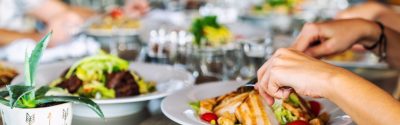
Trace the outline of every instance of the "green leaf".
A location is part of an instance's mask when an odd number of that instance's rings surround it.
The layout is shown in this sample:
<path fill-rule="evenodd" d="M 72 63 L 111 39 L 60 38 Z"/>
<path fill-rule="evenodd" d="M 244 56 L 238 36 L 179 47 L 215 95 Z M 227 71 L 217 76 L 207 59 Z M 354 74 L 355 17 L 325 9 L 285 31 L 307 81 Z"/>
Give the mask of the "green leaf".
<path fill-rule="evenodd" d="M 30 59 L 25 61 L 28 62 L 29 62 L 29 67 L 26 69 L 24 69 L 29 71 L 29 73 L 30 79 L 27 81 L 30 81 L 30 86 L 35 86 L 36 72 L 37 66 L 41 57 L 43 52 L 47 46 L 52 34 L 52 32 L 49 32 L 45 37 L 40 40 L 33 50 L 29 58 Z"/>
<path fill-rule="evenodd" d="M 10 96 L 10 100 L 9 104 L 11 108 L 13 108 L 21 97 L 33 91 L 35 89 L 31 86 L 21 85 L 9 85 L 11 86 L 7 86 L 7 90 L 8 90 Z M 29 103 L 22 104 L 28 107 L 33 107 L 30 105 L 25 105 Z M 30 102 L 32 101 L 30 100 L 24 100 Z"/>
<path fill-rule="evenodd" d="M 29 51 L 25 50 L 25 62 L 24 66 L 25 72 L 24 70 L 25 76 L 25 85 L 30 85 L 32 83 L 31 78 L 30 70 L 29 65 L 29 61 L 30 63 L 29 58 L 28 52 Z"/>
<path fill-rule="evenodd" d="M 48 86 L 44 86 L 40 87 L 40 88 L 36 90 L 35 94 L 35 98 L 40 98 L 44 96 L 45 96 L 45 95 L 50 89 L 50 87 Z"/>
<path fill-rule="evenodd" d="M 203 38 L 205 37 L 203 30 L 204 27 L 209 26 L 217 28 L 221 27 L 221 26 L 217 21 L 217 16 L 205 16 L 201 18 L 198 18 L 192 22 L 192 24 L 190 30 L 194 36 L 195 41 L 194 39 L 195 46 L 196 45 L 200 46 Z"/>
<path fill-rule="evenodd" d="M 43 104 L 51 102 L 70 102 L 78 104 L 83 104 L 87 106 L 93 110 L 93 111 L 97 113 L 97 115 L 104 119 L 104 115 L 102 111 L 97 104 L 90 99 L 85 97 L 66 96 L 45 96 L 43 97 L 38 99 L 35 101 L 39 104 Z"/>
<path fill-rule="evenodd" d="M 2 97 L 0 99 L 0 103 L 6 106 L 9 106 L 10 102 L 9 104 L 9 101 Z"/>
<path fill-rule="evenodd" d="M 200 101 L 196 101 L 194 102 L 190 102 L 189 104 L 193 110 L 195 110 L 196 113 L 199 113 L 200 105 Z"/>
<path fill-rule="evenodd" d="M 9 106 L 9 101 L 4 98 L 8 96 L 9 96 L 9 92 L 7 91 L 0 91 L 0 104 L 2 104 L 8 106 Z"/>
<path fill-rule="evenodd" d="M 7 91 L 1 91 L 0 93 L 0 97 L 4 98 L 8 96 L 9 96 L 9 92 Z"/>

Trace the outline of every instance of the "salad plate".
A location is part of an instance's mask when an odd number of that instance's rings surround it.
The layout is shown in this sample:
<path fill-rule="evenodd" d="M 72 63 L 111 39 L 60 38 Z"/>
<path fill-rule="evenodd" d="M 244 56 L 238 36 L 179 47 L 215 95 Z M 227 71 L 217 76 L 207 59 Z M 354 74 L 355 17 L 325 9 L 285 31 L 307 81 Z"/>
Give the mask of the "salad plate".
<path fill-rule="evenodd" d="M 191 108 L 190 103 L 200 100 L 220 96 L 228 93 L 235 90 L 242 85 L 246 83 L 245 81 L 226 81 L 224 82 L 215 82 L 202 84 L 197 86 L 193 86 L 185 89 L 180 90 L 168 96 L 162 101 L 161 105 L 161 109 L 164 114 L 170 119 L 180 124 L 208 124 L 208 123 L 200 119 L 196 111 Z M 329 114 L 329 118 L 328 125 L 348 125 L 353 124 L 351 118 L 347 115 L 334 104 L 326 99 L 312 99 L 315 101 L 319 102 L 322 106 L 321 112 L 325 112 Z M 279 124 L 272 112 L 267 110 L 267 113 L 271 124 Z M 310 98 L 305 97 L 306 100 L 311 100 Z"/>
<path fill-rule="evenodd" d="M 175 68 L 167 65 L 151 64 L 135 62 L 131 62 L 129 65 L 129 70 L 137 72 L 144 80 L 148 81 L 152 81 L 156 83 L 156 91 L 144 94 L 136 95 L 137 96 L 120 97 L 109 99 L 93 99 L 102 109 L 104 113 L 106 118 L 120 117 L 130 115 L 140 111 L 144 108 L 148 100 L 158 99 L 164 97 L 177 90 L 194 85 L 194 77 L 188 72 L 184 70 Z M 60 61 L 62 62 L 52 63 L 38 68 L 37 81 L 38 84 L 46 85 L 58 78 L 68 68 L 73 65 L 75 61 Z M 73 105 L 74 115 L 82 117 L 86 117 L 97 118 L 96 114 L 91 112 L 90 108 L 87 108 L 82 105 Z M 15 78 L 12 83 L 13 84 L 21 83 L 23 79 L 23 75 L 21 74 Z"/>

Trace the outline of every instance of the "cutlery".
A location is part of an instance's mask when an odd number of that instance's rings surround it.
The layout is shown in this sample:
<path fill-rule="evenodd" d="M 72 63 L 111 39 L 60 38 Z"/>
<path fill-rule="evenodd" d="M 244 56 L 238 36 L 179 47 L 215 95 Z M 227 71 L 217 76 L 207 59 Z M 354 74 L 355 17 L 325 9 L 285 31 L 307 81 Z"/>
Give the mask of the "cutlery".
<path fill-rule="evenodd" d="M 258 78 L 256 77 L 253 78 L 245 84 L 241 86 L 236 90 L 240 93 L 242 93 L 247 92 L 255 89 L 254 88 L 254 87 L 257 82 L 258 82 Z"/>

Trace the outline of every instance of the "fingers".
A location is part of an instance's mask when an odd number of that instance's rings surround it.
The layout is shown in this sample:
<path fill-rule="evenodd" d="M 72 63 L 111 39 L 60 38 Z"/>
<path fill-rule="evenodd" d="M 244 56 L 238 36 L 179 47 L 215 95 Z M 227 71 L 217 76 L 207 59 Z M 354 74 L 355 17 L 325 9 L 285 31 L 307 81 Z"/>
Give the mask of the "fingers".
<path fill-rule="evenodd" d="M 274 103 L 274 98 L 266 93 L 264 89 L 263 91 L 263 89 L 259 87 L 258 90 L 259 94 L 266 100 L 269 105 L 273 105 Z"/>
<path fill-rule="evenodd" d="M 294 54 L 296 53 L 292 52 L 294 50 L 286 49 L 279 49 L 268 62 L 266 62 L 258 72 L 258 77 L 259 81 L 255 87 L 260 93 L 261 94 L 267 94 L 268 96 L 272 96 L 276 98 L 285 98 L 289 95 L 290 91 L 284 88 L 282 88 L 283 86 L 282 82 L 276 79 L 275 79 L 273 75 L 276 74 L 283 75 L 281 74 L 283 73 L 279 74 L 279 70 L 282 65 L 286 65 L 291 62 L 284 60 L 289 56 Z M 263 96 L 263 97 L 267 98 L 269 98 L 264 95 Z"/>
<path fill-rule="evenodd" d="M 367 51 L 363 45 L 359 44 L 354 44 L 351 48 L 351 50 L 358 52 L 363 52 Z"/>
<path fill-rule="evenodd" d="M 313 57 L 319 58 L 325 56 L 334 54 L 335 52 L 333 47 L 329 47 L 331 46 L 328 44 L 332 44 L 328 41 L 326 42 L 320 44 L 320 45 L 309 48 L 305 51 L 303 52 L 306 54 Z"/>
<path fill-rule="evenodd" d="M 304 51 L 313 43 L 319 40 L 319 29 L 317 24 L 315 23 L 308 23 L 307 25 L 306 23 L 300 33 L 295 42 L 292 46 L 291 48 L 292 48 L 299 51 Z"/>

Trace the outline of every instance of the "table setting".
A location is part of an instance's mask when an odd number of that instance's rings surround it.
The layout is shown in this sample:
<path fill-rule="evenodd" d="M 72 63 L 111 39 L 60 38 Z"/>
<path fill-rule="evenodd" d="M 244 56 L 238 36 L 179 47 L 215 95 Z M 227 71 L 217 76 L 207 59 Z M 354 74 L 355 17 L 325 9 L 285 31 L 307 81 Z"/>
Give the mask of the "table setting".
<path fill-rule="evenodd" d="M 87 124 L 112 125 L 173 125 L 177 124 L 190 125 L 245 125 L 249 124 L 272 125 L 352 125 L 357 123 L 346 110 L 327 98 L 312 97 L 295 92 L 293 88 L 285 86 L 281 88 L 291 90 L 287 98 L 276 99 L 271 105 L 256 85 L 259 75 L 258 70 L 282 48 L 288 48 L 297 40 L 302 27 L 310 23 L 334 20 L 335 14 L 352 6 L 347 0 L 328 1 L 300 0 L 302 1 L 262 0 L 241 1 L 237 0 L 203 1 L 184 0 L 148 1 L 151 8 L 141 17 L 132 19 L 124 7 L 125 2 L 118 0 L 106 2 L 67 0 L 66 4 L 84 6 L 96 10 L 97 14 L 84 21 L 84 24 L 72 33 L 73 38 L 68 42 L 48 47 L 51 37 L 55 36 L 54 31 L 47 32 L 39 41 L 27 38 L 16 40 L 6 46 L 0 46 L 0 125 L 42 125 L 51 124 L 80 125 Z M 352 49 L 317 59 L 327 64 L 345 69 L 373 83 L 391 95 L 399 90 L 399 72 L 387 63 L 379 61 L 380 57 L 372 52 Z"/>

